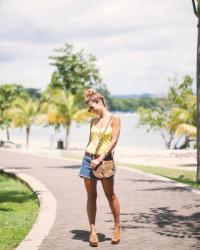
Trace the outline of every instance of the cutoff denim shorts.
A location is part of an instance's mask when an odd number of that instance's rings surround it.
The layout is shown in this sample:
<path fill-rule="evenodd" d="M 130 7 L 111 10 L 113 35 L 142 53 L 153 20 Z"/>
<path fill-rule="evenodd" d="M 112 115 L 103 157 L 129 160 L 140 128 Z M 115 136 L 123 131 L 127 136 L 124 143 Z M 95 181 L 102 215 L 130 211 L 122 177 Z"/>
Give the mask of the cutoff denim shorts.
<path fill-rule="evenodd" d="M 100 180 L 100 178 L 98 178 L 93 175 L 92 168 L 90 165 L 90 163 L 92 159 L 90 156 L 84 155 L 82 162 L 82 164 L 79 172 L 79 176 L 82 177 L 90 179 L 93 179 Z M 109 156 L 105 159 L 107 160 L 111 160 L 112 158 L 112 156 Z M 114 177 L 115 173 L 114 175 L 108 178 L 109 179 L 115 180 L 114 179 Z"/>

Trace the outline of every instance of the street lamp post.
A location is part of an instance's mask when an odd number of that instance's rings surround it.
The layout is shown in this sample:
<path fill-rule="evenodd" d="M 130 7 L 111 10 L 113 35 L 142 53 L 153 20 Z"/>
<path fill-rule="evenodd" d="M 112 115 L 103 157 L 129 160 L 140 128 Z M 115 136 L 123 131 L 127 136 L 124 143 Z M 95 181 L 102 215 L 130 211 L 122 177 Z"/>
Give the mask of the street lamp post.
<path fill-rule="evenodd" d="M 198 19 L 198 23 L 197 27 L 198 29 L 197 48 L 197 67 L 196 72 L 197 90 L 197 171 L 196 182 L 199 183 L 200 183 L 200 17 L 199 8 L 200 0 L 197 0 L 197 4 L 196 6 L 195 0 L 192 0 L 192 2 L 194 13 L 197 17 Z"/>

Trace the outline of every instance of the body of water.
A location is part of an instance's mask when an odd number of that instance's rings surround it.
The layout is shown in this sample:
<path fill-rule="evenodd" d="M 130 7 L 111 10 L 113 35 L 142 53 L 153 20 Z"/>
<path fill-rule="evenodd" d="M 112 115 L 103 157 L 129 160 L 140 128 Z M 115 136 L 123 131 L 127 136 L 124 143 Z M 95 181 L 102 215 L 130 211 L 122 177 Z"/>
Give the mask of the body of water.
<path fill-rule="evenodd" d="M 136 128 L 139 118 L 138 114 L 134 113 L 119 113 L 121 120 L 121 132 L 118 144 L 125 146 L 131 147 L 154 148 L 164 149 L 165 147 L 164 143 L 159 131 L 153 131 L 147 132 L 147 127 L 142 127 Z M 65 139 L 65 132 L 63 128 L 59 133 L 55 133 L 53 127 L 32 126 L 30 136 L 30 144 L 39 144 L 45 147 L 55 147 L 58 139 Z M 73 123 L 71 129 L 69 138 L 70 148 L 77 147 L 85 148 L 88 141 L 89 133 L 89 123 L 85 123 L 80 125 Z M 10 138 L 12 142 L 25 144 L 25 128 L 21 129 L 10 129 Z M 6 140 L 6 131 L 0 131 L 0 140 Z"/>

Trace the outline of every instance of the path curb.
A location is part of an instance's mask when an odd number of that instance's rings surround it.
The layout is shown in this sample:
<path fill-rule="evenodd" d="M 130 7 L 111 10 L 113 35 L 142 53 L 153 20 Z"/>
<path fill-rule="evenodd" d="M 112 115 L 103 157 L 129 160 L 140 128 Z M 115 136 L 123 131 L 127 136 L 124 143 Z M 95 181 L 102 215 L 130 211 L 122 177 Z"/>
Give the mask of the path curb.
<path fill-rule="evenodd" d="M 44 239 L 48 234 L 55 220 L 56 214 L 56 200 L 53 195 L 46 186 L 39 181 L 35 178 L 29 175 L 25 174 L 21 172 L 17 169 L 5 169 L 4 167 L 0 166 L 0 171 L 1 171 L 9 175 L 16 177 L 26 183 L 36 194 L 38 198 L 40 204 L 40 208 L 38 216 L 30 231 L 23 241 L 19 244 L 16 250 L 38 250 Z"/>
<path fill-rule="evenodd" d="M 169 183 L 173 184 L 178 187 L 184 187 L 188 189 L 188 191 L 194 192 L 195 193 L 199 195 L 200 195 L 200 189 L 191 187 L 190 185 L 178 182 L 169 178 L 153 174 L 149 173 L 146 173 L 140 170 L 135 169 L 130 167 L 128 167 L 122 166 L 124 167 L 120 167 L 118 168 L 124 169 L 135 172 L 137 172 L 146 176 L 150 176 L 148 177 L 160 180 L 167 182 L 171 182 Z"/>
<path fill-rule="evenodd" d="M 190 185 L 178 182 L 169 178 L 160 176 L 155 174 L 147 173 L 140 170 L 129 167 L 123 166 L 118 166 L 119 168 L 126 169 L 130 171 L 134 171 L 145 175 L 150 177 L 153 178 L 161 180 L 172 183 L 176 186 L 179 187 L 184 187 L 188 189 L 188 190 L 197 194 L 200 195 L 200 189 L 191 187 Z M 18 152 L 20 153 L 31 154 L 29 155 L 37 156 L 50 157 L 60 159 L 72 160 L 80 162 L 80 161 L 82 158 L 81 156 L 80 159 L 75 158 L 68 156 L 65 157 L 61 156 L 51 156 L 47 155 L 43 156 L 42 154 L 27 152 Z M 122 162 L 115 162 L 122 165 L 124 164 L 125 165 L 128 163 Z"/>

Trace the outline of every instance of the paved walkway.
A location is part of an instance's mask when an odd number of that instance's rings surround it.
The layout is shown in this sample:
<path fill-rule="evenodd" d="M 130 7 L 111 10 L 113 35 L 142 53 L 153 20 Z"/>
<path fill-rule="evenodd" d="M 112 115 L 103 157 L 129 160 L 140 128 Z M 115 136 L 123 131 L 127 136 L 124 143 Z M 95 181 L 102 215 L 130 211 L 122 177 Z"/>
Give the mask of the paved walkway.
<path fill-rule="evenodd" d="M 196 149 L 175 150 L 155 149 L 142 149 L 134 147 L 123 147 L 117 146 L 115 153 L 115 161 L 119 162 L 131 164 L 146 165 L 150 166 L 154 166 L 180 169 L 185 170 L 190 170 L 188 171 L 194 170 L 195 172 L 197 166 L 196 157 L 197 153 Z M 69 157 L 79 159 L 81 159 L 84 153 L 85 149 L 83 148 L 73 148 L 66 150 L 51 149 L 38 147 L 39 148 L 30 149 L 30 151 L 38 155 L 54 156 L 59 157 Z M 27 150 L 19 148 L 20 149 L 12 149 L 18 152 L 27 152 Z"/>
<path fill-rule="evenodd" d="M 119 168 L 116 175 L 115 188 L 120 199 L 121 205 L 122 236 L 121 243 L 115 246 L 111 245 L 110 241 L 112 233 L 113 219 L 106 199 L 103 193 L 100 181 L 98 184 L 98 197 L 97 228 L 99 235 L 100 241 L 98 249 L 112 249 L 121 250 L 125 249 L 146 250 L 195 250 L 200 249 L 200 196 L 190 191 L 184 187 L 177 187 L 172 183 L 156 179 L 140 173 Z M 57 200 L 57 212 L 55 222 L 49 234 L 41 245 L 40 250 L 62 250 L 66 249 L 75 250 L 82 250 L 89 249 L 88 244 L 89 228 L 85 209 L 86 197 L 83 182 L 77 175 L 80 167 L 80 161 L 76 160 L 66 160 L 37 156 L 23 154 L 0 150 L 0 165 L 9 168 L 17 168 L 26 173 L 36 178 L 47 186 Z"/>

